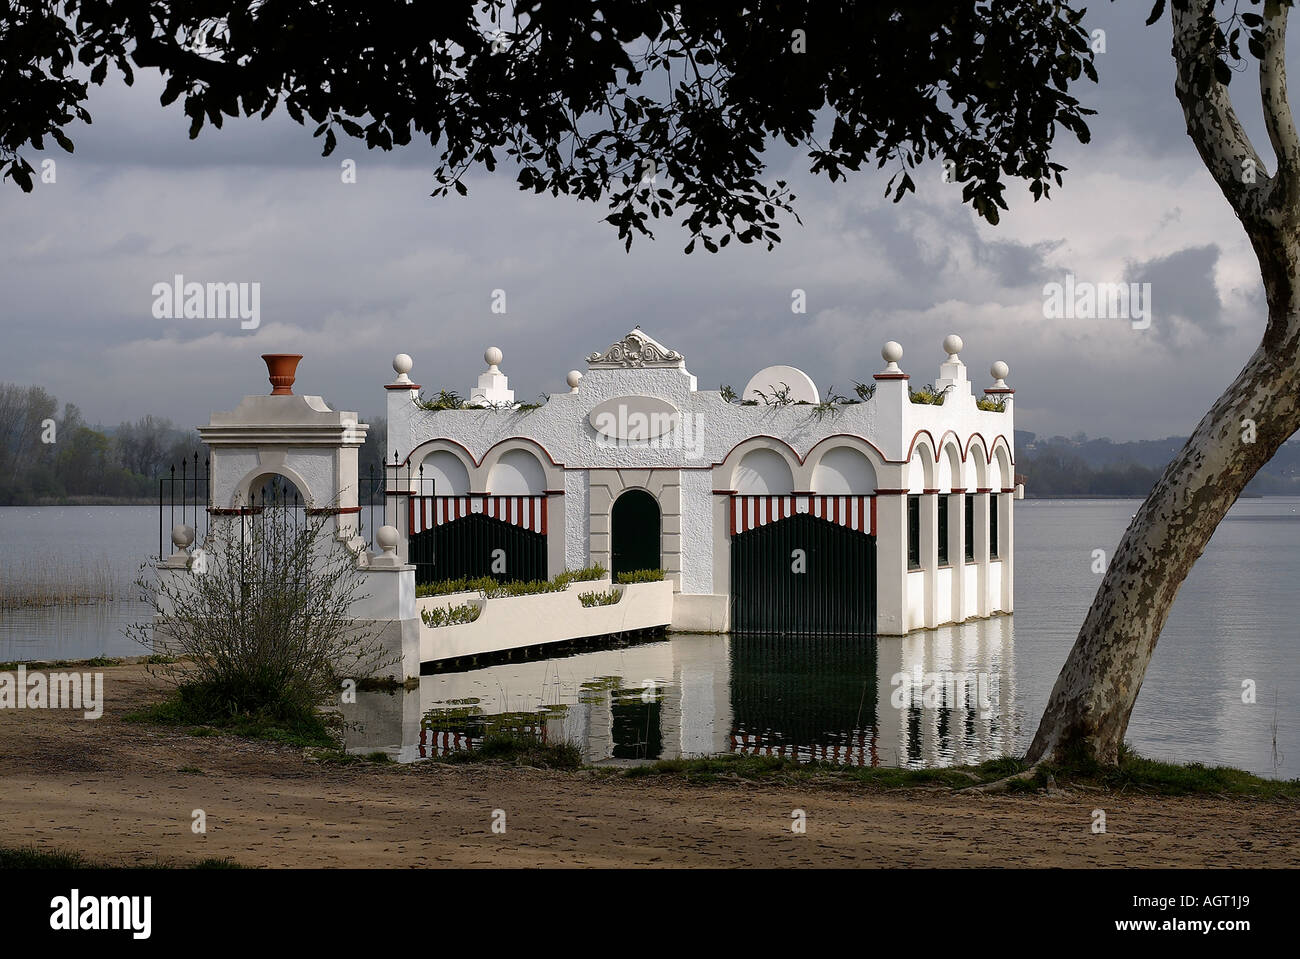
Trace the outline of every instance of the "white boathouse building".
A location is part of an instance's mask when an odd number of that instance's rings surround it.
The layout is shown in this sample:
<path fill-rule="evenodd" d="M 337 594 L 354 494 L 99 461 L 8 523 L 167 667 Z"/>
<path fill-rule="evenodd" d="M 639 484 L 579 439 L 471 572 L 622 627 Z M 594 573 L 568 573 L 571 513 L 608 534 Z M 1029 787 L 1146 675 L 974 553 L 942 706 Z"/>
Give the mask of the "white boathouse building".
<path fill-rule="evenodd" d="M 897 635 L 1014 610 L 1014 403 L 1004 362 L 991 364 L 992 383 L 977 396 L 961 357 L 962 338 L 948 335 L 934 383 L 913 389 L 898 342 L 884 344 L 883 367 L 849 396 L 821 396 L 809 376 L 785 365 L 756 372 L 742 392 L 700 390 L 682 355 L 635 329 L 567 374 L 567 388 L 534 405 L 517 403 L 495 347 L 467 400 L 447 392 L 424 398 L 411 356 L 398 354 L 387 392 L 386 478 L 378 517 L 366 522 L 357 458 L 369 428 L 355 413 L 331 410 L 319 396 L 292 393 L 299 354 L 266 354 L 273 393 L 246 397 L 233 412 L 216 412 L 200 432 L 211 453 L 201 499 L 188 505 L 197 526 L 205 514 L 248 524 L 261 509 L 249 498 L 278 476 L 299 491 L 309 512 L 327 515 L 336 548 L 349 550 L 365 583 L 350 617 L 381 640 L 408 679 L 430 664 L 579 639 L 656 629 L 781 635 Z M 600 564 L 607 572 L 582 590 L 604 591 L 604 603 L 584 599 L 578 583 L 535 595 L 490 596 L 482 590 L 420 595 L 419 585 L 491 575 L 500 581 L 547 579 Z M 160 548 L 159 576 L 193 574 L 198 543 L 183 500 L 169 556 Z M 476 613 L 453 621 L 434 613 L 468 606 Z"/>
<path fill-rule="evenodd" d="M 1004 362 L 992 364 L 993 381 L 977 398 L 961 357 L 962 338 L 949 335 L 933 387 L 914 391 L 897 342 L 884 345 L 884 367 L 849 397 L 821 397 L 809 376 L 788 366 L 759 370 L 739 396 L 699 388 L 682 355 L 635 329 L 567 375 L 568 388 L 531 407 L 516 403 L 496 347 L 485 352 L 486 367 L 465 403 L 423 404 L 412 357 L 402 354 L 393 361 L 397 379 L 388 385 L 387 458 L 409 482 L 408 495 L 391 499 L 386 521 L 402 535 L 397 551 L 423 582 L 494 573 L 517 579 L 543 578 L 599 563 L 615 574 L 661 568 L 672 585 L 671 626 L 681 630 L 895 635 L 1013 610 L 1014 403 Z"/>

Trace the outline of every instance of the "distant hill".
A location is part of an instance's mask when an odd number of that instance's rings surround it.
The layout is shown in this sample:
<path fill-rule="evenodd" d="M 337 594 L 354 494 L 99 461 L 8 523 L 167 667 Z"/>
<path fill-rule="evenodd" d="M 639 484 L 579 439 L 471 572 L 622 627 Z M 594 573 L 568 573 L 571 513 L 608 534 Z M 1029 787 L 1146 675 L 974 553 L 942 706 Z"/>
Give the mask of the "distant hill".
<path fill-rule="evenodd" d="M 1016 430 L 1015 435 L 1016 472 L 1025 476 L 1026 497 L 1087 496 L 1145 496 L 1173 457 L 1186 441 L 1186 437 L 1171 437 L 1155 440 L 1115 442 L 1108 438 L 1090 438 L 1081 433 L 1072 437 L 1056 436 L 1041 439 L 1033 432 Z M 1245 494 L 1268 495 L 1300 495 L 1300 441 L 1292 440 L 1282 446 L 1274 457 L 1246 488 Z"/>

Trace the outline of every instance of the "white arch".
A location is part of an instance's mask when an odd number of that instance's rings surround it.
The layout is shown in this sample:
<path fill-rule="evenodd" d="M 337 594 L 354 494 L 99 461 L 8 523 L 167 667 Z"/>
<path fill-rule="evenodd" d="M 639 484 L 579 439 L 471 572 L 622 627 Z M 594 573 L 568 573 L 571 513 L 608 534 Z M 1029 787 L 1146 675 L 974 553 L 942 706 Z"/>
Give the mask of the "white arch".
<path fill-rule="evenodd" d="M 464 495 L 471 492 L 469 470 L 460 456 L 450 450 L 434 450 L 421 461 L 417 474 L 424 482 L 424 488 L 420 492 L 428 492 L 431 480 L 433 492 L 439 495 Z"/>
<path fill-rule="evenodd" d="M 318 505 L 309 484 L 299 472 L 282 464 L 260 464 L 242 476 L 235 486 L 229 507 L 247 507 L 251 489 L 258 488 L 268 479 L 274 476 L 279 476 L 290 481 L 302 497 L 305 507 Z"/>
<path fill-rule="evenodd" d="M 994 441 L 992 466 L 990 478 L 990 487 L 997 491 L 1015 486 L 1014 473 L 1011 465 L 1009 451 L 1004 439 L 1000 437 Z"/>
<path fill-rule="evenodd" d="M 955 441 L 951 440 L 944 443 L 937 465 L 936 488 L 943 492 L 950 492 L 953 488 L 963 488 L 962 475 L 962 466 L 960 449 Z"/>
<path fill-rule="evenodd" d="M 918 494 L 929 488 L 933 488 L 934 474 L 934 454 L 927 440 L 919 440 L 915 445 L 906 473 L 909 493 Z"/>
<path fill-rule="evenodd" d="M 869 458 L 858 449 L 845 445 L 829 447 L 820 457 L 811 472 L 811 491 L 819 494 L 842 495 L 867 494 L 874 493 L 878 485 L 876 471 Z"/>
<path fill-rule="evenodd" d="M 786 495 L 793 492 L 793 472 L 785 457 L 774 449 L 756 448 L 745 453 L 736 467 L 734 474 L 733 487 L 738 493 Z"/>
<path fill-rule="evenodd" d="M 988 470 L 987 455 L 980 437 L 974 437 L 968 448 L 964 473 L 966 489 L 971 492 L 988 487 Z"/>
<path fill-rule="evenodd" d="M 546 492 L 546 473 L 540 460 L 528 450 L 515 448 L 504 451 L 491 468 L 488 475 L 486 492 L 497 495 L 539 495 Z"/>

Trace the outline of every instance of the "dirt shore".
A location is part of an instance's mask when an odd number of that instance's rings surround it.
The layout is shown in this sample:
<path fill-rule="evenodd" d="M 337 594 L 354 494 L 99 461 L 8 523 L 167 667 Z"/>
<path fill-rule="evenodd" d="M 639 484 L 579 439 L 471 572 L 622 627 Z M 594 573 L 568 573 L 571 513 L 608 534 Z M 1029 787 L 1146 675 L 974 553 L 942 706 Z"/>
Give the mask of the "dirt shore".
<path fill-rule="evenodd" d="M 1293 804 L 1209 797 L 1171 798 L 1075 790 L 1052 796 L 986 796 L 937 790 L 732 783 L 697 785 L 661 778 L 629 779 L 592 772 L 553 772 L 485 765 L 326 765 L 311 761 L 298 749 L 226 737 L 194 737 L 183 731 L 124 723 L 121 716 L 161 695 L 161 686 L 139 665 L 105 669 L 106 705 L 102 719 L 87 722 L 78 711 L 0 710 L 0 846 L 44 845 L 79 852 L 92 860 L 118 864 L 228 857 L 245 866 L 829 866 L 1300 867 L 1300 809 Z M 790 814 L 806 810 L 807 833 L 793 833 Z M 1106 811 L 1107 832 L 1092 833 L 1094 809 Z M 206 834 L 191 831 L 192 815 L 201 808 L 206 816 Z M 494 809 L 504 811 L 506 832 L 493 832 Z"/>

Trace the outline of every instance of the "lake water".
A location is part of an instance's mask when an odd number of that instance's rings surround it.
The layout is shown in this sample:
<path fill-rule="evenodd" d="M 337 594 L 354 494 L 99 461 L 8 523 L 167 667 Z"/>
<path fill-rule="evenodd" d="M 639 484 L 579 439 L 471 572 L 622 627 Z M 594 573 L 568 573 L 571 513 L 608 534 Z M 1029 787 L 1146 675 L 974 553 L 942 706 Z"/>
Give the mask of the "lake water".
<path fill-rule="evenodd" d="M 916 766 L 975 761 L 1025 749 L 1100 579 L 1091 570 L 1093 549 L 1113 550 L 1138 504 L 1137 500 L 1026 500 L 1016 504 L 1016 614 L 879 641 L 782 642 L 738 637 L 677 634 L 659 641 L 422 677 L 419 690 L 400 694 L 367 693 L 348 709 L 351 749 L 383 749 L 406 761 L 471 744 L 489 730 L 511 728 L 579 743 L 589 761 L 750 752 L 834 758 L 846 762 Z M 1300 776 L 1300 661 L 1293 652 L 1293 632 L 1300 619 L 1300 498 L 1244 499 L 1233 507 L 1180 592 L 1130 721 L 1128 739 L 1150 757 L 1239 766 L 1263 775 Z M 10 576 L 35 556 L 72 566 L 88 557 L 111 565 L 126 595 L 139 563 L 158 551 L 158 513 L 151 507 L 0 508 L 0 576 Z M 149 612 L 132 601 L 60 611 L 0 611 L 0 660 L 138 655 L 145 650 L 122 635 L 121 627 Z M 1255 703 L 1242 702 L 1244 683 L 1253 684 Z M 941 681 L 957 677 L 944 696 Z"/>

